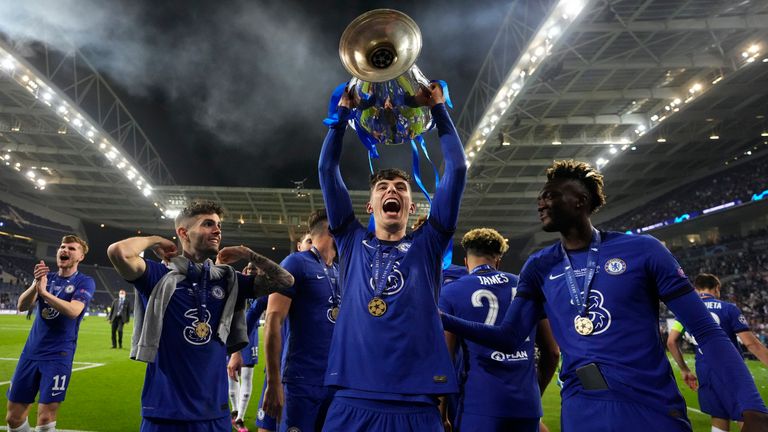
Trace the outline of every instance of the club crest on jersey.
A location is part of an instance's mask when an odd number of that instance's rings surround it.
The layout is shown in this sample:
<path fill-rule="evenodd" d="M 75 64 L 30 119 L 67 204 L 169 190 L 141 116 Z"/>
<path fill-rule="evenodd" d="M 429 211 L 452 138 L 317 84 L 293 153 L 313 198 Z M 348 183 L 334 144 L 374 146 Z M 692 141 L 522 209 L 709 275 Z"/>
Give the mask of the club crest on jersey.
<path fill-rule="evenodd" d="M 591 289 L 589 294 L 588 305 L 588 316 L 593 325 L 593 331 L 590 335 L 595 335 L 603 333 L 610 327 L 612 319 L 611 314 L 604 306 L 604 296 L 599 290 Z"/>
<path fill-rule="evenodd" d="M 259 409 L 257 413 L 257 416 L 258 420 L 264 420 L 265 416 L 265 412 L 263 409 Z"/>
<path fill-rule="evenodd" d="M 300 428 L 293 426 L 295 427 L 289 427 L 287 430 L 287 432 L 301 432 Z"/>
<path fill-rule="evenodd" d="M 618 258 L 612 258 L 605 262 L 604 268 L 607 273 L 611 275 L 619 275 L 625 272 L 627 268 L 626 263 L 622 259 Z"/>
<path fill-rule="evenodd" d="M 216 285 L 212 287 L 211 293 L 213 297 L 220 300 L 224 298 L 224 291 L 221 286 Z"/>
<path fill-rule="evenodd" d="M 205 310 L 205 321 L 199 321 L 197 315 L 197 310 L 195 307 L 194 309 L 190 309 L 185 312 L 184 316 L 192 320 L 190 324 L 184 328 L 183 335 L 186 341 L 194 345 L 203 345 L 209 342 L 212 336 L 211 328 L 209 323 L 211 316 L 209 311 Z"/>
<path fill-rule="evenodd" d="M 64 290 L 66 292 L 64 293 L 70 294 L 74 292 L 75 288 L 75 286 L 71 284 L 69 285 L 67 285 Z"/>
<path fill-rule="evenodd" d="M 400 252 L 405 253 L 410 249 L 411 245 L 411 243 L 409 242 L 403 242 L 399 244 L 396 247 Z"/>
<path fill-rule="evenodd" d="M 59 311 L 58 311 L 52 307 L 47 307 L 41 310 L 41 316 L 45 319 L 54 319 L 59 316 Z"/>
<path fill-rule="evenodd" d="M 395 264 L 395 268 L 393 268 L 392 272 L 388 275 L 387 280 L 387 287 L 383 290 L 383 295 L 387 296 L 396 294 L 402 290 L 404 285 L 404 277 L 397 267 L 397 264 Z M 371 290 L 375 292 L 375 282 L 372 276 L 369 279 L 369 286 Z"/>

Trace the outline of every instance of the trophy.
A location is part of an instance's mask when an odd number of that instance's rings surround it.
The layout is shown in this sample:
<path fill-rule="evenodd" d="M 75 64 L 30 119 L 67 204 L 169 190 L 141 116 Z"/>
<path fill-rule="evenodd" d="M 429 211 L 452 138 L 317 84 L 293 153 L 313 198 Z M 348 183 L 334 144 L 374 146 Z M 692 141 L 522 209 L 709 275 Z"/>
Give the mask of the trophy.
<path fill-rule="evenodd" d="M 415 64 L 422 45 L 421 33 L 416 23 L 404 13 L 390 9 L 378 9 L 364 13 L 353 20 L 342 34 L 339 46 L 339 54 L 344 67 L 353 77 L 349 85 L 355 99 L 359 101 L 349 121 L 373 157 L 377 157 L 376 144 L 401 144 L 411 142 L 432 127 L 432 119 L 429 108 L 416 105 L 414 98 L 421 88 L 429 88 L 430 82 Z"/>

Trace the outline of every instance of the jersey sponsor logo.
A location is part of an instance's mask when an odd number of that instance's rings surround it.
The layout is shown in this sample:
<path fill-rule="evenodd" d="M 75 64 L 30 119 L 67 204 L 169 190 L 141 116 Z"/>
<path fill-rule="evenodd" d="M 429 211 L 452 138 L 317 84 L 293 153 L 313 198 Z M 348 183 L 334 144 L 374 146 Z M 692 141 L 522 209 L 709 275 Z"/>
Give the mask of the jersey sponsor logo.
<path fill-rule="evenodd" d="M 213 297 L 220 300 L 223 299 L 225 294 L 223 289 L 220 286 L 216 285 L 212 287 L 211 293 Z"/>
<path fill-rule="evenodd" d="M 75 288 L 75 286 L 71 284 L 69 285 L 67 285 L 64 290 L 66 292 L 64 293 L 70 294 L 74 292 Z"/>
<path fill-rule="evenodd" d="M 476 275 L 481 285 L 492 285 L 503 284 L 509 282 L 509 278 L 503 274 L 498 274 L 490 276 Z"/>
<path fill-rule="evenodd" d="M 383 292 L 383 295 L 388 296 L 396 294 L 402 290 L 404 285 L 404 277 L 397 267 L 399 263 L 396 263 L 391 273 L 388 275 L 387 280 L 386 287 Z M 369 279 L 369 286 L 371 290 L 375 292 L 375 282 L 372 276 Z"/>
<path fill-rule="evenodd" d="M 48 319 L 49 320 L 54 319 L 59 316 L 59 311 L 58 311 L 52 307 L 47 307 L 43 309 L 42 310 L 41 315 L 44 319 Z"/>
<path fill-rule="evenodd" d="M 562 274 L 554 275 L 550 274 L 549 276 L 549 280 L 555 280 L 565 275 L 563 274 L 565 273 L 560 273 Z"/>
<path fill-rule="evenodd" d="M 523 350 L 512 353 L 504 353 L 497 351 L 491 352 L 490 358 L 496 361 L 501 362 L 506 362 L 527 361 L 529 358 L 527 352 Z"/>
<path fill-rule="evenodd" d="M 627 268 L 626 263 L 622 259 L 618 258 L 611 258 L 605 263 L 604 268 L 607 273 L 611 275 L 619 275 L 625 272 Z"/>
<path fill-rule="evenodd" d="M 198 312 L 196 308 L 190 309 L 185 312 L 184 317 L 191 319 L 190 325 L 186 326 L 183 331 L 183 335 L 186 341 L 194 345 L 203 345 L 209 342 L 213 333 L 210 329 L 210 325 L 209 323 L 211 316 L 209 311 L 205 309 L 205 317 L 204 324 L 207 325 L 208 331 L 202 334 L 197 330 L 202 323 L 198 320 L 197 313 Z"/>
<path fill-rule="evenodd" d="M 589 294 L 588 305 L 588 318 L 592 321 L 594 330 L 591 334 L 596 335 L 600 334 L 606 331 L 610 326 L 612 319 L 610 311 L 604 307 L 604 295 L 599 291 L 595 289 L 591 289 Z M 570 304 L 573 304 L 572 299 Z"/>

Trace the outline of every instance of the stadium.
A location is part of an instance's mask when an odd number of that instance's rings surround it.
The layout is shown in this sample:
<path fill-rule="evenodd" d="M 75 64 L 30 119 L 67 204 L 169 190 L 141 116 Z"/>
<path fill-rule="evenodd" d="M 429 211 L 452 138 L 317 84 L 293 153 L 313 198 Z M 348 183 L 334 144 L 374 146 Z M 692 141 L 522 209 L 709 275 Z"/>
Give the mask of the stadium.
<path fill-rule="evenodd" d="M 57 431 L 139 431 L 145 365 L 129 359 L 128 350 L 109 350 L 109 309 L 122 289 L 132 300 L 136 290 L 111 265 L 106 247 L 127 237 L 157 235 L 176 241 L 173 221 L 192 200 L 212 200 L 224 208 L 222 246 L 244 245 L 278 263 L 295 250 L 296 243 L 309 229 L 307 215 L 326 206 L 317 179 L 317 162 L 327 127 L 322 124 L 330 91 L 348 78 L 336 55 L 338 39 L 348 22 L 367 10 L 392 6 L 412 16 L 424 32 L 426 54 L 416 62 L 433 76 L 448 68 L 454 107 L 451 114 L 466 154 L 467 177 L 453 242 L 453 264 L 463 265 L 462 236 L 473 228 L 490 227 L 500 232 L 510 245 L 499 269 L 518 275 L 530 255 L 560 239 L 556 233 L 542 231 L 535 206 L 553 161 L 572 159 L 588 162 L 603 174 L 608 202 L 591 220 L 598 230 L 657 237 L 677 259 L 688 277 L 711 272 L 721 280 L 721 298 L 738 306 L 758 340 L 768 345 L 768 3 L 762 1 L 682 0 L 514 0 L 493 3 L 492 22 L 467 19 L 467 32 L 483 33 L 482 44 L 463 43 L 477 60 L 459 65 L 440 61 L 441 45 L 428 34 L 443 15 L 430 17 L 427 6 L 339 1 L 337 17 L 323 17 L 327 46 L 318 48 L 337 69 L 319 74 L 316 83 L 297 79 L 295 86 L 322 86 L 298 94 L 315 97 L 314 111 L 286 117 L 269 131 L 286 133 L 275 138 L 249 137 L 250 154 L 216 138 L 226 132 L 199 133 L 216 145 L 192 150 L 174 141 L 173 123 L 161 111 L 173 111 L 205 124 L 194 112 L 172 106 L 186 99 L 166 100 L 168 107 L 156 108 L 163 86 L 150 83 L 141 96 L 103 59 L 105 46 L 83 43 L 82 33 L 67 25 L 45 31 L 20 30 L 10 19 L 0 19 L 0 331 L 0 387 L 5 395 L 36 315 L 17 312 L 18 297 L 33 283 L 35 263 L 55 263 L 61 237 L 72 233 L 87 240 L 91 250 L 79 269 L 97 285 L 79 332 L 70 390 L 58 414 Z M 356 136 L 349 132 L 345 145 L 358 153 L 344 155 L 345 177 L 356 219 L 368 224 L 368 162 Z M 694 431 L 710 430 L 710 420 L 670 359 Z M 553 380 L 543 397 L 543 421 L 551 431 L 560 431 L 560 390 Z M 260 355 L 244 424 L 253 431 L 265 369 Z M 768 369 L 744 348 L 746 364 L 764 401 L 768 394 Z M 408 145 L 381 147 L 382 160 L 413 172 Z M 228 160 L 241 179 L 200 172 L 207 159 Z M 232 8 L 278 21 L 283 12 L 275 5 L 260 7 L 236 2 Z M 429 200 L 414 188 L 412 221 L 431 210 Z M 436 131 L 424 134 L 438 169 L 443 169 Z M 435 191 L 428 157 L 416 160 L 428 191 Z M 663 341 L 675 316 L 662 304 L 658 317 Z M 48 23 L 33 11 L 49 3 L 41 0 L 17 13 L 33 15 L 32 24 Z M 304 128 L 308 143 L 289 145 L 281 139 Z M 450 2 L 440 7 L 448 17 L 453 7 L 473 18 L 476 9 Z M 685 359 L 693 365 L 695 345 L 684 342 Z M 226 93 L 227 104 L 248 104 Z M 249 159 L 254 166 L 236 165 L 234 159 Z M 257 120 L 268 125 L 273 119 L 266 114 Z M 107 8 L 83 1 L 83 8 Z M 210 172 L 228 170 L 226 161 Z M 37 414 L 34 403 L 29 415 L 30 424 Z M 454 41 L 462 41 L 456 21 Z M 109 28 L 109 14 L 95 14 L 105 21 Z M 281 51 L 294 43 L 280 40 Z M 133 318 L 125 329 L 130 340 Z"/>

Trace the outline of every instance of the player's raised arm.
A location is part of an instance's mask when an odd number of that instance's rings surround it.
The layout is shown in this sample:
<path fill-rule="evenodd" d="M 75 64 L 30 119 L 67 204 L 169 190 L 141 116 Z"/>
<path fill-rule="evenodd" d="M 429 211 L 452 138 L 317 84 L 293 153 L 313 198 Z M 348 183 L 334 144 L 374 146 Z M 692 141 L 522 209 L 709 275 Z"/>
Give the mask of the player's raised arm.
<path fill-rule="evenodd" d="M 441 144 L 441 148 L 445 163 L 444 173 L 436 190 L 431 208 L 430 216 L 444 229 L 453 230 L 457 223 L 462 195 L 466 184 L 467 166 L 463 147 L 455 127 L 448 113 L 441 87 L 434 82 L 430 89 L 430 96 L 427 102 L 431 109 L 432 115 L 436 124 Z"/>
<path fill-rule="evenodd" d="M 34 266 L 34 279 L 32 283 L 19 297 L 17 303 L 17 310 L 20 312 L 25 312 L 33 306 L 37 298 L 37 286 L 42 285 L 44 290 L 47 283 L 46 275 L 50 270 L 42 260 Z"/>
<path fill-rule="evenodd" d="M 107 250 L 107 254 L 116 271 L 125 279 L 131 281 L 138 279 L 145 271 L 146 267 L 146 263 L 140 255 L 143 251 L 149 248 L 153 248 L 155 253 L 159 255 L 161 259 L 169 259 L 179 253 L 174 242 L 159 236 L 148 236 L 146 237 L 133 237 L 111 244 Z"/>
<path fill-rule="evenodd" d="M 328 214 L 329 224 L 332 229 L 339 228 L 355 216 L 348 190 L 341 176 L 339 165 L 343 146 L 343 139 L 352 102 L 348 90 L 345 90 L 339 103 L 338 112 L 339 122 L 331 126 L 325 139 L 321 151 L 318 166 L 319 181 Z"/>
<path fill-rule="evenodd" d="M 223 248 L 218 252 L 217 261 L 223 264 L 231 264 L 243 260 L 248 260 L 255 268 L 261 270 L 254 273 L 252 286 L 239 287 L 243 290 L 239 297 L 250 298 L 256 298 L 283 289 L 293 286 L 294 280 L 292 275 L 278 264 L 260 254 L 255 252 L 244 246 L 232 246 Z"/>

